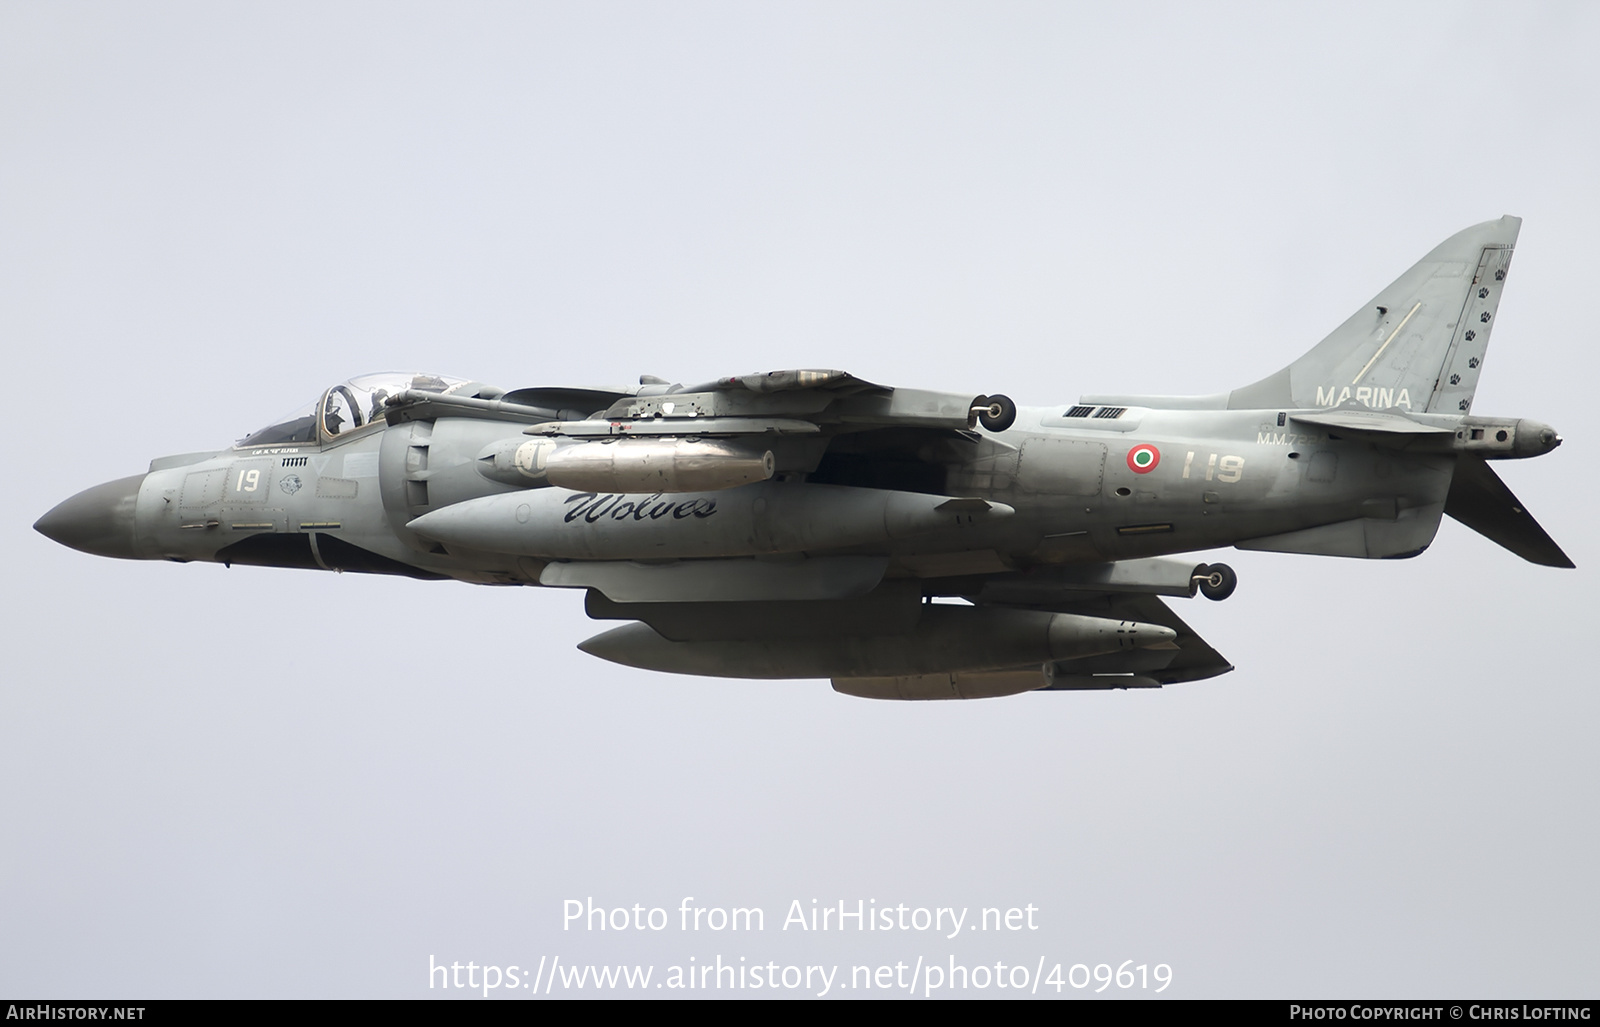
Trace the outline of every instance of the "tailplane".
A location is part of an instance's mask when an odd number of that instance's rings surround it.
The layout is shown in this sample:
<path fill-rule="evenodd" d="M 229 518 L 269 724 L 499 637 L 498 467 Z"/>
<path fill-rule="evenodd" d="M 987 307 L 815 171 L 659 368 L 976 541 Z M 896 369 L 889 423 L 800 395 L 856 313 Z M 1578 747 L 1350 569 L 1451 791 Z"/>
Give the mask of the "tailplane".
<path fill-rule="evenodd" d="M 1463 454 L 1459 457 L 1444 510 L 1446 514 L 1524 559 L 1539 565 L 1573 569 L 1573 563 L 1483 459 L 1475 454 Z"/>

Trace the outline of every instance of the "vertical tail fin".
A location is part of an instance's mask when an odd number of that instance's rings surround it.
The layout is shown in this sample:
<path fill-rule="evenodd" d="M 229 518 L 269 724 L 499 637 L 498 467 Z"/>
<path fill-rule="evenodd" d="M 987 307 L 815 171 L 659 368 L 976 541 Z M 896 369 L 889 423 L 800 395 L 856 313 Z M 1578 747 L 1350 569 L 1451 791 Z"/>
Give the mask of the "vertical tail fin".
<path fill-rule="evenodd" d="M 1447 239 L 1302 357 L 1272 376 L 1230 394 L 1228 405 L 1231 409 L 1302 408 L 1353 405 L 1379 409 L 1396 408 L 1418 412 L 1467 413 L 1470 409 L 1521 220 L 1507 216 L 1466 229 Z"/>

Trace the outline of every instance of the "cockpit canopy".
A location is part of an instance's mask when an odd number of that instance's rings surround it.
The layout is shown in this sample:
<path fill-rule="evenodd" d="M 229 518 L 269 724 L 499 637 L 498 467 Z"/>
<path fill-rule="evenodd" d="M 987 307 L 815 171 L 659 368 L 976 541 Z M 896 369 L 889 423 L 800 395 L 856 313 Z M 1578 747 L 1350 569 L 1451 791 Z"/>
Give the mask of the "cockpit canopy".
<path fill-rule="evenodd" d="M 240 447 L 295 444 L 315 444 L 335 438 L 383 420 L 386 400 L 405 390 L 450 394 L 471 383 L 467 380 L 415 372 L 383 372 L 360 376 L 328 389 L 321 398 L 249 435 L 238 443 Z"/>

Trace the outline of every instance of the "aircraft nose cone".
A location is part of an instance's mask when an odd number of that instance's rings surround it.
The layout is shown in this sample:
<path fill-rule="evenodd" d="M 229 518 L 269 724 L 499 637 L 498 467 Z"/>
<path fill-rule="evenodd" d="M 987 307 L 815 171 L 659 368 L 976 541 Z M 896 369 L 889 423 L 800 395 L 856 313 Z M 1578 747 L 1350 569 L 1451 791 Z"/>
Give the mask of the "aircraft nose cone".
<path fill-rule="evenodd" d="M 94 555 L 133 559 L 138 557 L 135 538 L 135 506 L 144 475 L 137 475 L 98 485 L 77 494 L 54 507 L 34 524 L 35 530 L 60 544 Z"/>

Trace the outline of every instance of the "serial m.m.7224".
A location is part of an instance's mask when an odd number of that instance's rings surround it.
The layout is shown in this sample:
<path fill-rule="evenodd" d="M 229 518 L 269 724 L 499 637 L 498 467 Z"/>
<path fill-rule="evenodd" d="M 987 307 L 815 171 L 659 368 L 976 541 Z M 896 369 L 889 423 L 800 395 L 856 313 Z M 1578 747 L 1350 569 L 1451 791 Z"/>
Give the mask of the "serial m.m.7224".
<path fill-rule="evenodd" d="M 839 692 L 883 699 L 975 698 L 1032 691 L 1154 687 L 1212 677 L 1232 668 L 1159 597 L 1226 598 L 1236 584 L 1230 568 L 1172 556 L 1219 547 L 1368 558 L 1406 557 L 1425 550 L 1446 513 L 1525 559 L 1554 567 L 1573 565 L 1493 472 L 1489 461 L 1543 455 L 1562 441 L 1550 426 L 1524 419 L 1475 416 L 1470 412 L 1520 224 L 1509 216 L 1454 234 L 1294 363 L 1247 387 L 1207 397 L 1085 396 L 1078 404 L 1018 410 L 1007 397 L 883 387 L 835 370 L 778 371 L 681 386 L 648 376 L 629 389 L 532 388 L 504 391 L 482 383 L 413 373 L 358 377 L 227 449 L 155 459 L 147 473 L 99 485 L 56 506 L 35 527 L 63 545 L 105 556 L 399 574 L 423 578 L 583 589 L 590 617 L 629 622 L 581 643 L 583 651 L 621 664 L 680 673 L 749 678 L 831 678 Z"/>

